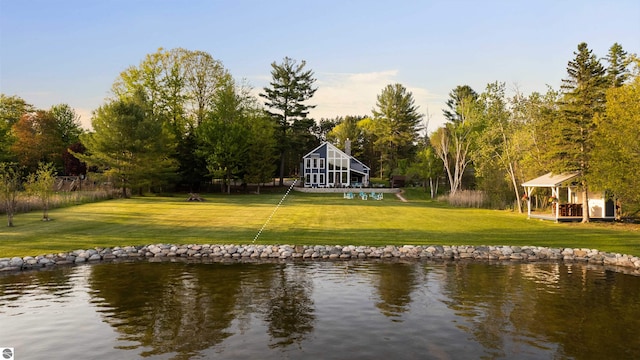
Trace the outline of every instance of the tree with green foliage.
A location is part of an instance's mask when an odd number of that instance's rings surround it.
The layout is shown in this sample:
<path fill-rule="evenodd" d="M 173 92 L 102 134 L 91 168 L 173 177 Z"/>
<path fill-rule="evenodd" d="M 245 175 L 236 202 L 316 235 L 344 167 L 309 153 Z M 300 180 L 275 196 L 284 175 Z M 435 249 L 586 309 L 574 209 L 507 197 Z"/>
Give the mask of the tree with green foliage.
<path fill-rule="evenodd" d="M 57 130 L 62 142 L 65 146 L 69 146 L 78 142 L 80 135 L 83 131 L 81 126 L 80 117 L 68 104 L 59 104 L 51 107 L 49 111 L 57 121 L 56 120 Z"/>
<path fill-rule="evenodd" d="M 596 144 L 594 151 L 592 163 L 592 172 L 596 174 L 594 184 L 601 188 L 611 190 L 623 203 L 640 209 L 640 176 L 640 123 L 639 119 L 640 113 L 640 74 L 636 74 L 632 82 L 618 87 L 609 88 L 606 94 L 607 104 L 605 116 L 598 117 L 598 126 L 595 138 Z M 636 60 L 637 65 L 640 70 L 640 61 Z"/>
<path fill-rule="evenodd" d="M 425 190 L 429 189 L 431 199 L 435 198 L 438 192 L 439 183 L 439 179 L 444 170 L 442 160 L 440 159 L 431 145 L 428 137 L 425 137 L 421 144 L 414 161 L 411 165 L 408 171 L 410 178 L 417 180 L 422 184 Z"/>
<path fill-rule="evenodd" d="M 443 114 L 449 123 L 458 124 L 469 121 L 469 117 L 471 113 L 471 106 L 478 99 L 478 95 L 469 85 L 461 85 L 452 90 L 449 94 L 449 98 L 446 102 L 447 109 L 443 109 Z"/>
<path fill-rule="evenodd" d="M 286 157 L 294 142 L 299 142 L 293 138 L 293 128 L 297 129 L 298 135 L 305 135 L 306 122 L 300 126 L 296 123 L 303 121 L 307 118 L 309 110 L 316 106 L 304 103 L 312 98 L 317 89 L 313 87 L 315 81 L 314 74 L 311 70 L 305 70 L 306 63 L 303 59 L 300 63 L 286 56 L 280 65 L 273 61 L 271 73 L 272 79 L 268 87 L 263 88 L 264 92 L 259 95 L 265 99 L 265 105 L 278 126 L 277 138 L 280 152 L 280 164 L 279 168 L 280 186 L 284 184 Z"/>
<path fill-rule="evenodd" d="M 17 96 L 7 96 L 4 94 L 0 94 L 0 161 L 16 160 L 12 156 L 10 149 L 15 139 L 11 133 L 12 126 L 19 121 L 22 116 L 35 111 L 33 105 L 29 104 L 23 99 Z"/>
<path fill-rule="evenodd" d="M 12 132 L 15 139 L 11 147 L 11 151 L 21 166 L 25 167 L 27 172 L 36 172 L 39 162 L 53 163 L 58 170 L 63 168 L 62 156 L 65 151 L 66 147 L 62 140 L 57 120 L 52 112 L 41 110 L 35 112 L 25 114 L 12 126 Z"/>
<path fill-rule="evenodd" d="M 520 201 L 520 184 L 523 180 L 518 171 L 522 154 L 518 142 L 518 136 L 523 126 L 522 122 L 514 116 L 510 108 L 510 102 L 506 97 L 504 83 L 493 82 L 487 85 L 486 90 L 480 95 L 479 100 L 481 111 L 482 131 L 479 133 L 474 154 L 474 163 L 477 177 L 481 180 L 479 185 L 489 197 L 494 206 L 504 206 L 511 200 L 515 199 L 518 212 L 522 213 L 522 205 Z M 513 199 L 506 198 L 507 193 L 498 185 L 505 181 L 496 181 L 496 177 L 501 180 L 507 180 L 513 195 Z"/>
<path fill-rule="evenodd" d="M 549 163 L 547 154 L 550 153 L 550 149 L 553 142 L 553 129 L 559 118 L 561 113 L 559 104 L 560 96 L 560 92 L 549 87 L 546 93 L 543 94 L 535 92 L 526 97 L 522 96 L 515 97 L 513 101 L 513 108 L 514 116 L 523 126 L 520 131 L 513 135 L 518 137 L 515 142 L 518 146 L 518 151 L 522 156 L 520 170 L 522 179 L 529 179 L 537 177 L 552 170 L 552 168 Z"/>
<path fill-rule="evenodd" d="M 27 193 L 36 197 L 39 198 L 43 208 L 43 216 L 42 221 L 50 221 L 49 214 L 49 210 L 52 196 L 54 193 L 54 186 L 57 174 L 54 165 L 51 163 L 39 163 L 38 167 L 35 173 L 29 174 L 26 181 L 25 186 Z"/>
<path fill-rule="evenodd" d="M 626 51 L 624 51 L 621 45 L 615 42 L 610 48 L 608 53 L 605 58 L 608 63 L 608 66 L 606 70 L 606 74 L 607 82 L 610 87 L 619 87 L 623 85 L 630 76 L 628 66 L 630 63 L 630 59 Z"/>
<path fill-rule="evenodd" d="M 202 145 L 201 152 L 206 156 L 207 167 L 212 177 L 221 177 L 226 187 L 225 192 L 231 193 L 231 184 L 234 179 L 242 177 L 248 146 L 249 126 L 246 111 L 247 111 L 248 91 L 242 89 L 238 90 L 233 80 L 229 77 L 226 84 L 221 90 L 216 98 L 213 109 L 198 129 Z"/>
<path fill-rule="evenodd" d="M 402 85 L 398 83 L 387 85 L 377 97 L 376 106 L 372 111 L 377 140 L 376 144 L 381 154 L 384 165 L 389 171 L 391 176 L 401 160 L 410 160 L 415 154 L 417 141 L 419 137 L 419 132 L 422 128 L 421 123 L 423 115 L 419 113 L 412 94 Z"/>
<path fill-rule="evenodd" d="M 462 181 L 465 171 L 472 161 L 471 155 L 475 142 L 474 138 L 478 124 L 478 115 L 479 111 L 478 102 L 478 94 L 470 87 L 466 85 L 457 87 L 449 94 L 450 98 L 447 102 L 448 109 L 443 111 L 444 116 L 448 121 L 445 125 L 432 134 L 430 141 L 436 153 L 442 160 L 449 182 L 451 195 L 462 189 Z"/>
<path fill-rule="evenodd" d="M 257 192 L 259 195 L 261 185 L 272 180 L 276 169 L 275 162 L 277 159 L 277 145 L 275 135 L 276 130 L 275 125 L 268 115 L 261 110 L 256 108 L 251 111 L 249 115 L 249 121 L 248 150 L 246 156 L 245 172 L 244 177 L 245 182 L 257 184 Z"/>
<path fill-rule="evenodd" d="M 335 119 L 331 119 L 321 118 L 315 128 L 314 132 L 314 136 L 321 142 L 328 141 L 328 136 L 331 131 L 341 122 L 341 117 L 336 117 Z"/>
<path fill-rule="evenodd" d="M 198 186 L 206 174 L 204 165 L 205 161 L 197 154 L 196 137 L 197 129 L 215 105 L 215 99 L 229 74 L 220 61 L 216 60 L 209 53 L 178 48 L 168 50 L 160 48 L 157 52 L 147 55 L 138 66 L 132 66 L 122 72 L 112 87 L 112 91 L 116 99 L 127 98 L 137 93 L 145 94 L 149 115 L 162 123 L 165 130 L 169 131 L 175 140 L 167 150 L 167 155 L 178 162 L 182 182 L 192 188 Z"/>
<path fill-rule="evenodd" d="M 364 130 L 361 125 L 361 121 L 367 117 L 364 116 L 347 116 L 336 118 L 335 122 L 336 124 L 333 128 L 327 135 L 326 139 L 341 149 L 345 151 L 345 145 L 348 139 L 351 143 L 351 155 L 361 160 L 361 156 L 363 153 L 364 134 L 365 134 Z"/>
<path fill-rule="evenodd" d="M 580 187 L 583 193 L 583 222 L 589 222 L 588 199 L 589 182 L 591 178 L 591 160 L 595 142 L 596 118 L 605 111 L 605 91 L 608 85 L 604 67 L 588 47 L 587 43 L 580 43 L 573 60 L 569 61 L 567 69 L 568 78 L 564 79 L 562 84 L 563 96 L 561 102 L 562 113 L 554 127 L 555 132 L 551 138 L 555 141 L 550 154 L 554 172 L 558 173 L 574 171 L 579 172 L 579 179 Z"/>
<path fill-rule="evenodd" d="M 11 227 L 14 226 L 13 219 L 15 213 L 17 201 L 17 195 L 22 183 L 20 173 L 15 164 L 0 162 L 0 201 L 2 204 L 7 215 L 7 226 Z"/>
<path fill-rule="evenodd" d="M 112 101 L 98 108 L 95 112 L 92 120 L 93 132 L 81 135 L 81 141 L 87 150 L 86 154 L 73 153 L 76 157 L 90 165 L 94 165 L 122 189 L 122 197 L 128 197 L 127 189 L 137 190 L 141 193 L 144 189 L 153 186 L 161 186 L 175 174 L 176 162 L 168 156 L 166 149 L 171 146 L 174 140 L 171 134 L 163 128 L 163 124 L 152 117 L 144 98 L 144 94 L 139 93 L 133 97 Z"/>

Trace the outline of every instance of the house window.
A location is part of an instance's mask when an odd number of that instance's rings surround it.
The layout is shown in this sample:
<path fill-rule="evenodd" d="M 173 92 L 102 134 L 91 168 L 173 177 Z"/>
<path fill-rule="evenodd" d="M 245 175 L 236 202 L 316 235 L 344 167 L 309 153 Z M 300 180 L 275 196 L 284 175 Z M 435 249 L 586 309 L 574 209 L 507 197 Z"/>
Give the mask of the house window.
<path fill-rule="evenodd" d="M 324 184 L 325 183 L 324 174 L 322 173 L 320 174 L 319 175 L 319 181 L 320 179 L 319 183 L 321 184 Z"/>
<path fill-rule="evenodd" d="M 318 160 L 317 158 L 313 158 L 313 166 L 312 166 L 314 169 L 318 167 Z"/>
<path fill-rule="evenodd" d="M 348 173 L 349 172 L 341 172 L 342 176 L 342 183 L 345 184 L 349 184 Z"/>
<path fill-rule="evenodd" d="M 319 159 L 320 169 L 324 169 L 325 167 L 325 159 L 323 158 L 321 158 Z"/>
<path fill-rule="evenodd" d="M 305 183 L 308 184 L 310 183 L 310 174 L 306 174 L 305 179 Z"/>
<path fill-rule="evenodd" d="M 314 184 L 318 183 L 317 175 L 319 174 L 315 173 L 313 175 L 313 182 Z"/>
<path fill-rule="evenodd" d="M 311 160 L 310 158 L 306 158 L 305 161 L 305 168 L 308 169 L 311 167 Z"/>
<path fill-rule="evenodd" d="M 330 184 L 334 184 L 334 172 L 329 172 L 329 179 L 328 183 Z"/>

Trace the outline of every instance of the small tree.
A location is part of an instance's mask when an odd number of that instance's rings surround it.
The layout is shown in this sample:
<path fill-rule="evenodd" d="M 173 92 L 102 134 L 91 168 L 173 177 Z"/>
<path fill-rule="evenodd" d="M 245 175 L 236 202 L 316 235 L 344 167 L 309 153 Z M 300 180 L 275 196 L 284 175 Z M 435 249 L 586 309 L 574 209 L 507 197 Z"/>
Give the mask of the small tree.
<path fill-rule="evenodd" d="M 35 173 L 31 173 L 27 178 L 27 182 L 25 186 L 28 193 L 34 195 L 39 198 L 43 206 L 43 216 L 42 221 L 47 221 L 51 220 L 49 217 L 48 212 L 50 205 L 51 198 L 53 194 L 53 187 L 55 180 L 56 173 L 54 165 L 51 163 L 40 163 Z"/>
<path fill-rule="evenodd" d="M 418 152 L 416 156 L 416 161 L 413 163 L 408 172 L 411 176 L 419 180 L 422 184 L 426 192 L 428 186 L 431 199 L 435 198 L 438 192 L 439 178 L 443 171 L 443 165 L 442 161 L 436 153 L 433 147 L 428 142 L 428 137 L 427 142 Z"/>
<path fill-rule="evenodd" d="M 7 226 L 12 227 L 13 225 L 13 218 L 15 211 L 17 194 L 21 184 L 20 178 L 20 174 L 12 164 L 6 163 L 0 163 L 0 200 L 4 206 L 7 216 Z"/>

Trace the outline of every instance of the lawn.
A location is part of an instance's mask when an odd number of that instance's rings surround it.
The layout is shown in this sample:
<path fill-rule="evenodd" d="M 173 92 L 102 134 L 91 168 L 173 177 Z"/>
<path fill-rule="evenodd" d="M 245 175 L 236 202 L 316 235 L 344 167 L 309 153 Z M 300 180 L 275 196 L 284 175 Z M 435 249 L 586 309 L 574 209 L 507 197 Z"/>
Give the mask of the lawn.
<path fill-rule="evenodd" d="M 53 221 L 41 222 L 41 212 L 19 214 L 14 218 L 15 227 L 0 227 L 0 257 L 36 255 L 91 248 L 162 243 L 181 244 L 199 243 L 204 244 L 251 244 L 266 220 L 273 216 L 255 243 L 260 244 L 315 244 L 370 245 L 374 246 L 414 244 L 469 245 L 530 245 L 554 247 L 588 248 L 640 256 L 640 231 L 637 226 L 606 223 L 576 224 L 557 223 L 526 219 L 526 215 L 505 211 L 453 208 L 438 202 L 422 199 L 414 192 L 409 193 L 407 202 L 402 202 L 388 193 L 382 201 L 345 200 L 341 194 L 306 194 L 292 191 L 275 213 L 273 213 L 283 194 L 243 195 L 208 195 L 205 202 L 186 202 L 184 196 L 168 197 L 140 197 L 105 201 L 57 209 L 49 212 Z"/>

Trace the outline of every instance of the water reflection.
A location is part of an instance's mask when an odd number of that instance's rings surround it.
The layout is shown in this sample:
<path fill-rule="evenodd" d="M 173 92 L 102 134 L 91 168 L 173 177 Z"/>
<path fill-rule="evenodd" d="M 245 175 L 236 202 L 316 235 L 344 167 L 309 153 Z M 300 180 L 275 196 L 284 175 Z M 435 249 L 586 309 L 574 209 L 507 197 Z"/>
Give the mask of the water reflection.
<path fill-rule="evenodd" d="M 417 276 L 416 271 L 421 270 L 412 263 L 379 263 L 373 266 L 375 267 L 377 278 L 374 283 L 376 289 L 380 300 L 376 305 L 384 315 L 395 318 L 399 320 L 399 315 L 407 311 L 408 307 L 411 303 L 411 294 L 415 289 L 417 281 Z"/>
<path fill-rule="evenodd" d="M 640 296 L 638 278 L 605 270 L 600 267 L 589 267 L 585 265 L 539 264 L 508 265 L 488 267 L 482 264 L 458 263 L 448 265 L 444 291 L 448 298 L 447 303 L 457 314 L 466 320 L 460 326 L 482 344 L 491 357 L 503 357 L 509 354 L 523 356 L 535 355 L 541 350 L 560 358 L 593 359 L 618 358 L 634 358 L 640 349 L 640 338 L 636 332 L 630 330 L 640 326 Z"/>
<path fill-rule="evenodd" d="M 308 273 L 305 266 L 294 268 L 290 265 L 278 267 L 273 273 L 268 299 L 265 319 L 268 324 L 268 332 L 272 340 L 270 348 L 285 347 L 294 343 L 300 344 L 307 334 L 313 331 L 313 324 L 315 320 L 313 299 L 309 298 L 312 292 L 311 279 L 313 275 Z"/>
<path fill-rule="evenodd" d="M 352 359 L 389 358 L 404 359 L 514 358 L 525 359 L 550 358 L 597 359 L 608 358 L 634 358 L 640 351 L 640 278 L 586 265 L 544 264 L 428 263 L 346 262 L 231 264 L 175 262 L 152 263 L 142 262 L 109 263 L 0 275 L 0 346 L 16 347 L 24 358 L 38 358 L 41 354 L 56 351 L 57 357 L 66 358 L 78 353 L 91 353 L 96 359 L 145 358 L 178 359 L 222 357 L 227 359 L 264 358 Z"/>

